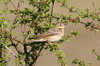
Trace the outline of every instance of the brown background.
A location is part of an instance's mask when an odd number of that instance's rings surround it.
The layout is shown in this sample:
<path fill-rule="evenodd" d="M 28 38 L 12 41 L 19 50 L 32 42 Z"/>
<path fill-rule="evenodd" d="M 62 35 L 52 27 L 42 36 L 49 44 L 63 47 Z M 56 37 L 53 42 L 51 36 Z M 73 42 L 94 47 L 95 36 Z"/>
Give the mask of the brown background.
<path fill-rule="evenodd" d="M 91 53 L 92 48 L 96 48 L 98 52 L 99 53 L 100 53 L 100 49 L 98 47 L 94 32 L 84 28 L 84 25 L 78 24 L 79 25 L 75 25 L 71 23 L 67 25 L 65 31 L 65 33 L 69 33 L 71 30 L 75 30 L 79 32 L 79 35 L 76 37 L 71 38 L 70 41 L 63 42 L 61 46 L 61 50 L 63 50 L 66 55 L 66 58 L 68 66 L 79 66 L 77 65 L 73 65 L 72 62 L 73 59 L 78 58 L 81 60 L 83 60 L 87 63 L 92 63 L 93 65 L 94 66 L 100 66 L 100 61 L 98 61 L 97 62 L 96 57 L 95 55 Z M 36 66 L 59 66 L 61 65 L 57 63 L 57 59 L 55 55 L 52 53 L 48 51 L 43 51 L 43 56 L 41 56 L 38 60 L 36 64 Z M 67 3 L 70 5 L 75 6 L 75 7 L 80 9 L 83 10 L 86 8 L 90 8 L 90 9 L 94 10 L 92 3 L 94 1 L 89 0 L 69 0 Z M 60 4 L 57 4 L 56 2 L 54 9 L 54 13 L 59 13 L 67 15 L 68 14 L 67 12 L 66 14 L 67 10 L 63 8 L 60 8 Z M 100 0 L 93 0 L 96 2 L 94 2 L 96 7 L 96 8 L 100 7 Z M 12 58 L 10 63 L 7 64 L 7 66 L 15 66 L 14 62 L 15 64 L 15 62 L 13 58 Z M 100 39 L 100 32 L 96 32 L 98 37 L 97 37 L 99 41 Z M 16 5 L 18 0 L 12 0 L 15 4 L 13 5 Z M 12 15 L 9 17 L 8 18 L 13 20 L 13 15 Z M 87 19 L 86 19 L 82 21 L 87 21 Z M 9 55 L 12 57 L 12 56 L 10 53 Z M 18 33 L 15 34 L 17 34 L 19 33 L 16 31 L 14 31 Z M 3 7 L 2 5 L 0 8 Z M 13 8 L 12 6 L 11 8 Z"/>

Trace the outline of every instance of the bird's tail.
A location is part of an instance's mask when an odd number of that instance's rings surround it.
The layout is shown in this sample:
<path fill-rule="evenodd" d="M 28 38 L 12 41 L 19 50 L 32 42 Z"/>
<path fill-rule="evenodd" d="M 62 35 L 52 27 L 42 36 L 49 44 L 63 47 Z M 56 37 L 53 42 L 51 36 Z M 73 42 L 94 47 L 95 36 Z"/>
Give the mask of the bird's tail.
<path fill-rule="evenodd" d="M 31 42 L 42 42 L 46 40 L 43 39 L 34 39 L 36 40 L 31 40 Z"/>

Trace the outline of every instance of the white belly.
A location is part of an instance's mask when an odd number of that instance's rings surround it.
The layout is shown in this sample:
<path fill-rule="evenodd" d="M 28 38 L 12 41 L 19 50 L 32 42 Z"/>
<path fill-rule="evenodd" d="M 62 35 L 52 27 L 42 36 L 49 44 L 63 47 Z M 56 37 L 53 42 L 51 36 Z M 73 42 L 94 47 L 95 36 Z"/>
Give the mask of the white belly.
<path fill-rule="evenodd" d="M 47 41 L 54 42 L 59 41 L 62 37 L 64 33 L 61 33 L 63 34 L 52 36 L 48 36 L 48 37 L 35 40 L 34 41 L 38 42 L 38 41 L 42 42 L 40 41 Z"/>
<path fill-rule="evenodd" d="M 62 38 L 63 34 L 59 35 L 51 36 L 46 40 L 49 41 L 53 42 L 58 41 Z"/>

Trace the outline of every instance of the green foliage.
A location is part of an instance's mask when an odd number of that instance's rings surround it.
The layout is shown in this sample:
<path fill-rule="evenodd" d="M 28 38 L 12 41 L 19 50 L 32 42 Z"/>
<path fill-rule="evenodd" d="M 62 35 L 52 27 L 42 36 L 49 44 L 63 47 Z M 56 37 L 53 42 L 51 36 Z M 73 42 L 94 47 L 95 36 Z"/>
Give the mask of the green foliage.
<path fill-rule="evenodd" d="M 56 50 L 54 51 L 56 55 L 57 56 L 59 61 L 58 62 L 62 64 L 64 66 L 66 66 L 66 62 L 65 55 L 63 51 Z"/>
<path fill-rule="evenodd" d="M 80 61 L 79 59 L 75 59 L 72 63 L 75 64 L 79 64 L 79 66 L 86 66 L 84 61 Z"/>
<path fill-rule="evenodd" d="M 4 17 L 0 17 L 0 28 L 2 28 L 3 29 L 7 27 L 6 23 L 7 25 L 7 23 Z"/>
<path fill-rule="evenodd" d="M 78 64 L 80 66 L 92 66 L 92 64 L 90 63 L 85 63 L 85 62 L 78 59 L 74 59 L 72 63 L 74 64 Z"/>
<path fill-rule="evenodd" d="M 65 55 L 63 51 L 59 50 L 60 44 L 56 43 L 54 44 L 48 44 L 48 47 L 50 48 L 48 48 L 50 51 L 55 53 L 55 54 L 58 58 L 58 62 L 61 63 L 62 66 L 66 66 L 66 60 Z"/>
<path fill-rule="evenodd" d="M 78 32 L 74 31 L 71 31 L 71 35 L 76 37 L 77 34 L 78 36 Z"/>
<path fill-rule="evenodd" d="M 54 53 L 55 55 L 58 59 L 58 61 L 61 65 L 62 66 L 67 66 L 67 63 L 64 52 L 63 51 L 59 49 L 61 45 L 61 43 L 67 40 L 72 37 L 76 37 L 79 33 L 73 30 L 70 32 L 71 33 L 66 35 L 59 41 L 54 43 L 54 44 L 47 42 L 31 42 L 32 39 L 34 39 L 40 34 L 47 31 L 47 30 L 51 28 L 56 24 L 59 22 L 62 22 L 68 25 L 68 23 L 78 24 L 82 24 L 87 28 L 91 30 L 100 30 L 100 25 L 98 23 L 99 23 L 100 21 L 100 17 L 98 13 L 93 12 L 89 9 L 86 8 L 84 11 L 80 11 L 79 9 L 72 6 L 68 6 L 67 4 L 67 0 L 27 0 L 29 7 L 22 8 L 21 5 L 26 2 L 22 1 L 19 1 L 17 6 L 15 8 L 15 4 L 13 4 L 12 0 L 0 0 L 0 3 L 4 3 L 2 4 L 6 6 L 4 8 L 0 13 L 0 54 L 0 66 L 2 66 L 6 63 L 5 59 L 7 58 L 7 54 L 6 50 L 13 54 L 16 60 L 17 65 L 27 65 L 32 66 L 37 60 L 41 54 L 42 50 L 48 50 Z M 67 8 L 69 15 L 66 15 L 57 13 L 53 13 L 53 10 L 55 2 L 60 3 L 62 8 Z M 71 63 L 76 64 L 78 64 L 80 66 L 85 66 L 88 64 L 78 59 L 76 59 Z M 11 47 L 10 46 L 15 48 L 18 54 L 18 55 L 15 54 L 8 48 L 5 47 Z M 11 20 L 8 21 L 7 17 L 5 16 L 13 14 L 15 17 Z M 100 60 L 100 54 L 99 56 L 93 48 L 93 52 L 96 56 L 97 60 Z M 82 19 L 85 19 L 83 18 L 92 19 L 93 21 L 82 22 Z M 14 8 L 15 9 L 10 9 L 8 5 L 11 4 Z M 17 31 L 21 34 L 18 35 L 16 35 L 15 31 Z M 97 23 L 95 23 L 94 22 L 96 20 L 99 22 Z M 21 50 L 20 48 L 19 50 L 19 46 L 22 46 Z M 53 19 L 57 21 L 53 22 Z M 9 23 L 13 24 L 9 26 Z M 20 35 L 20 38 L 18 38 L 19 36 Z M 91 64 L 88 65 L 91 66 Z M 69 13 L 74 13 L 72 14 Z M 21 6 L 21 10 L 20 8 Z M 12 21 L 13 20 L 15 21 Z"/>
<path fill-rule="evenodd" d="M 100 56 L 96 51 L 96 49 L 92 49 L 92 54 L 93 52 L 96 56 L 96 59 L 99 60 L 100 60 Z"/>

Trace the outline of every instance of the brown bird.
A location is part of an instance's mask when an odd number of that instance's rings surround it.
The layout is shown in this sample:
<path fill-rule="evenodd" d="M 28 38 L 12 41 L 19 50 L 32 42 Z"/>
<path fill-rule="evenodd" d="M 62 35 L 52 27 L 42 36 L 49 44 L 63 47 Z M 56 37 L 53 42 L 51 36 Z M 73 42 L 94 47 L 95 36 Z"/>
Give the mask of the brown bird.
<path fill-rule="evenodd" d="M 38 36 L 37 36 L 35 40 L 32 41 L 36 42 L 41 42 L 46 41 L 51 42 L 55 42 L 60 40 L 64 34 L 64 27 L 65 27 L 64 23 L 60 23 L 56 24 L 56 26 L 48 30 L 42 34 L 41 34 Z"/>

